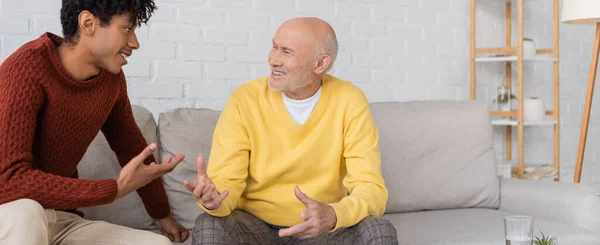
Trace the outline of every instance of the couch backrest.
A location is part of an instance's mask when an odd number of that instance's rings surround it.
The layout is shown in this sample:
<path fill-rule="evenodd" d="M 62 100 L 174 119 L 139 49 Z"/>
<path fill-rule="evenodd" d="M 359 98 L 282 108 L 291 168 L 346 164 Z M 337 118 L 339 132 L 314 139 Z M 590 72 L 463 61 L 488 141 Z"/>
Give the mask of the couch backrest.
<path fill-rule="evenodd" d="M 162 159 L 166 159 L 169 155 L 184 154 L 185 158 L 173 171 L 163 177 L 164 184 L 171 205 L 173 217 L 177 220 L 185 227 L 189 229 L 194 227 L 196 217 L 203 212 L 196 204 L 196 202 L 182 184 L 185 179 L 192 182 L 197 179 L 197 158 L 199 153 L 202 153 L 207 161 L 210 154 L 213 132 L 219 116 L 220 112 L 207 109 L 189 109 L 175 109 L 160 114 L 159 119 L 158 134 L 159 154 Z"/>
<path fill-rule="evenodd" d="M 493 146 L 493 135 L 489 115 L 489 111 L 485 105 L 472 101 L 415 101 L 413 102 L 384 102 L 371 104 L 372 113 L 379 132 L 383 176 L 389 191 L 389 196 L 386 213 L 391 213 L 427 210 L 479 207 L 484 208 L 499 208 L 499 181 L 496 173 L 495 156 Z"/>
<path fill-rule="evenodd" d="M 103 220 L 112 223 L 140 229 L 155 229 L 156 227 L 152 219 L 147 213 L 141 200 L 138 194 L 134 192 L 115 202 L 110 204 L 78 209 L 84 213 L 85 218 L 93 220 Z M 117 179 L 121 170 L 119 163 L 116 156 L 108 144 L 106 139 L 100 131 L 89 147 L 78 167 L 78 171 L 80 179 Z M 147 142 L 155 142 L 157 126 L 152 114 L 145 108 L 138 106 L 133 106 L 132 108 L 135 119 Z M 154 158 L 158 159 L 158 153 L 156 153 Z"/>

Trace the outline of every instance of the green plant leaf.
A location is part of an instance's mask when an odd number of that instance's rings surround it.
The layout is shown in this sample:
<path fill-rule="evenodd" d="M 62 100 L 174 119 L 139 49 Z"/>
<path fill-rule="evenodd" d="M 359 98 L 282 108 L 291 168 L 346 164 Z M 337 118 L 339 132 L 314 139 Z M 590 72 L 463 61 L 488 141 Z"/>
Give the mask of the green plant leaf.
<path fill-rule="evenodd" d="M 540 232 L 542 236 L 541 240 L 538 236 L 535 236 L 535 239 L 534 244 L 537 245 L 557 245 L 557 238 L 555 237 L 549 237 L 551 236 L 546 237 L 540 230 Z"/>
<path fill-rule="evenodd" d="M 503 94 L 505 95 L 498 94 L 495 100 L 494 99 L 494 103 L 498 102 L 499 103 L 507 103 L 508 101 L 509 96 L 511 100 L 517 100 L 517 98 L 514 94 L 510 93 L 511 94 Z"/>

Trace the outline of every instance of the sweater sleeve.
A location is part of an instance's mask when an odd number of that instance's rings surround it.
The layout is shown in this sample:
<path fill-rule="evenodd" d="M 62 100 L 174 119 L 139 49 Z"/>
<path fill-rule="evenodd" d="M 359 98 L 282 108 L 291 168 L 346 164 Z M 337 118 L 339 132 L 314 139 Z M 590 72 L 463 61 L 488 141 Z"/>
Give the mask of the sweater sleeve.
<path fill-rule="evenodd" d="M 371 216 L 379 216 L 383 214 L 386 208 L 386 204 L 388 197 L 388 193 L 381 172 L 381 163 L 380 152 L 378 144 L 378 132 L 370 111 L 370 109 L 366 99 L 363 94 L 356 108 L 349 109 L 355 113 L 350 113 L 348 122 L 345 126 L 345 130 L 343 156 L 345 160 L 347 174 L 342 182 L 349 192 L 349 195 L 345 197 L 339 202 L 330 204 L 334 209 L 337 217 L 337 222 L 334 230 L 344 227 L 349 227 L 356 224 L 366 217 Z"/>
<path fill-rule="evenodd" d="M 126 165 L 130 160 L 142 152 L 148 145 L 142 133 L 135 120 L 127 93 L 124 75 L 122 73 L 120 84 L 122 88 L 119 97 L 102 129 L 102 131 L 106 138 L 111 148 L 115 153 L 122 167 Z M 138 189 L 137 192 L 140 196 L 148 213 L 152 218 L 157 219 L 163 218 L 170 215 L 170 209 L 166 192 L 163 185 L 162 178 L 157 178 L 145 186 Z M 156 160 L 151 156 L 146 159 L 144 164 L 148 165 Z"/>
<path fill-rule="evenodd" d="M 104 180 L 83 180 L 64 177 L 44 172 L 32 167 L 34 163 L 33 144 L 36 130 L 38 111 L 42 108 L 45 95 L 41 85 L 26 78 L 23 72 L 8 67 L 11 66 L 6 64 L 0 68 L 0 183 L 0 204 L 24 198 L 35 200 L 45 208 L 64 210 L 112 203 L 117 193 L 117 184 L 115 180 L 108 179 Z"/>
<path fill-rule="evenodd" d="M 221 217 L 229 215 L 235 209 L 246 186 L 246 181 L 248 174 L 248 170 L 250 151 L 249 137 L 243 122 L 238 104 L 236 101 L 236 94 L 235 92 L 226 105 L 222 112 L 215 128 L 210 156 L 207 168 L 207 173 L 215 185 L 215 186 L 221 194 L 225 189 L 229 191 L 229 195 L 222 203 L 220 207 L 214 210 L 208 210 L 199 203 L 198 206 L 206 212 L 212 215 Z"/>

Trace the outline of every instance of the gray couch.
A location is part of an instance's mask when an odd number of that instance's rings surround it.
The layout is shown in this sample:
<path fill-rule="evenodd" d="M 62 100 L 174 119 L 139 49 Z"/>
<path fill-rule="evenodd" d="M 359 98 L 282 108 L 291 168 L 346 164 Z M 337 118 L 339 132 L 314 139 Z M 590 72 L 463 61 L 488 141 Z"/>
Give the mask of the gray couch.
<path fill-rule="evenodd" d="M 484 105 L 470 101 L 374 102 L 371 107 L 380 135 L 383 174 L 389 191 L 386 216 L 396 227 L 400 244 L 488 244 L 499 245 L 504 244 L 504 234 L 503 217 L 511 213 L 535 216 L 535 232 L 557 237 L 560 245 L 600 244 L 600 197 L 598 193 L 585 185 L 578 184 L 501 179 L 497 177 L 492 132 L 488 110 Z M 193 228 L 195 219 L 201 212 L 182 184 L 185 179 L 194 180 L 196 173 L 195 159 L 199 152 L 209 155 L 212 133 L 220 112 L 214 110 L 181 108 L 162 113 L 156 124 L 150 111 L 134 105 L 135 117 L 147 140 L 160 143 L 157 158 L 164 159 L 169 155 L 183 153 L 187 157 L 173 172 L 163 177 L 164 182 L 171 204 L 173 216 L 189 229 Z M 134 193 L 112 204 L 81 209 L 89 219 L 103 220 L 136 228 L 157 231 L 151 220 L 146 213 L 138 195 Z M 102 134 L 99 134 L 86 154 L 79 168 L 80 178 L 116 178 L 120 169 Z"/>

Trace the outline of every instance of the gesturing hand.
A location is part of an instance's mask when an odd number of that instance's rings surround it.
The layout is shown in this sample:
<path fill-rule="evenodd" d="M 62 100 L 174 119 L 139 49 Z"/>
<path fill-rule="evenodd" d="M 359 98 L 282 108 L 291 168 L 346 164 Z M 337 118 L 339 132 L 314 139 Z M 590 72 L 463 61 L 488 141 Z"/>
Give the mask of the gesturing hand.
<path fill-rule="evenodd" d="M 303 203 L 304 203 L 308 209 L 300 213 L 300 218 L 306 221 L 285 229 L 281 229 L 279 232 L 279 237 L 292 236 L 302 239 L 314 238 L 334 228 L 337 221 L 335 210 L 331 206 L 311 199 L 300 191 L 299 187 L 295 187 L 295 196 Z"/>
<path fill-rule="evenodd" d="M 144 164 L 145 159 L 151 156 L 158 146 L 154 142 L 148 146 L 137 156 L 131 160 L 123 167 L 117 180 L 118 191 L 115 199 L 121 198 L 156 179 L 167 173 L 171 172 L 184 158 L 184 156 L 180 154 L 173 158 L 169 156 L 165 163 L 160 164 L 160 165 L 153 162 L 149 165 Z"/>
<path fill-rule="evenodd" d="M 227 190 L 225 190 L 220 194 L 216 189 L 213 182 L 208 176 L 206 172 L 206 166 L 204 158 L 202 155 L 199 155 L 197 161 L 198 174 L 196 180 L 193 184 L 186 180 L 184 181 L 184 185 L 187 190 L 191 192 L 193 197 L 202 205 L 209 210 L 213 210 L 219 208 L 222 202 L 229 194 Z"/>

